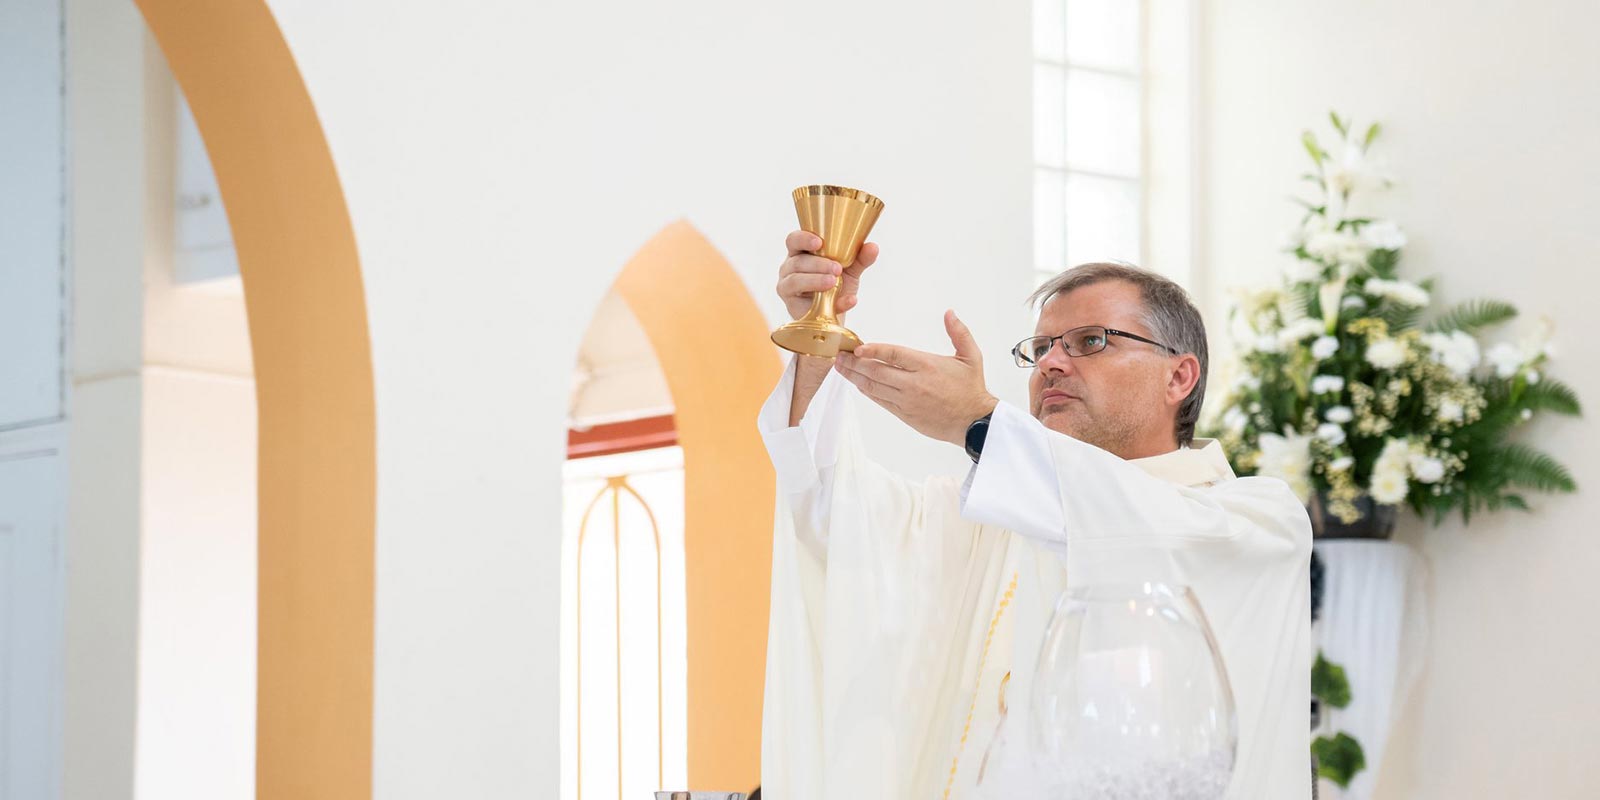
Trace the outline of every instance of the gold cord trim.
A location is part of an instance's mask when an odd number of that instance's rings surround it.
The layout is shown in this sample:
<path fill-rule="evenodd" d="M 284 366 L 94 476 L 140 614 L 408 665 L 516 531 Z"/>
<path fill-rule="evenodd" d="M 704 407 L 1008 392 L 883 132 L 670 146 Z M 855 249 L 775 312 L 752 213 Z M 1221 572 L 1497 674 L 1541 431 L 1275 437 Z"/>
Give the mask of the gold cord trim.
<path fill-rule="evenodd" d="M 979 698 L 979 694 L 990 645 L 996 630 L 1014 596 L 1018 578 L 1015 572 L 989 625 L 981 652 L 978 668 L 978 685 L 974 687 L 972 699 L 963 729 L 957 752 L 952 760 L 952 764 L 943 795 L 943 800 L 949 800 L 958 769 L 960 759 L 968 739 L 973 718 Z"/>

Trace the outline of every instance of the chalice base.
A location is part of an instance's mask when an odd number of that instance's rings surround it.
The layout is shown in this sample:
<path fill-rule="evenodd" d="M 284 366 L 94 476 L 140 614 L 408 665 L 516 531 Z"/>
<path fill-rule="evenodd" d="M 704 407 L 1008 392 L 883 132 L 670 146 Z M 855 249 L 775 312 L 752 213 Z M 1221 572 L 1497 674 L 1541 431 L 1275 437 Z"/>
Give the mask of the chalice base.
<path fill-rule="evenodd" d="M 771 337 L 774 343 L 787 350 L 801 354 L 824 358 L 835 358 L 840 351 L 852 352 L 863 343 L 856 334 L 841 325 L 819 320 L 802 319 L 787 324 L 774 331 Z"/>

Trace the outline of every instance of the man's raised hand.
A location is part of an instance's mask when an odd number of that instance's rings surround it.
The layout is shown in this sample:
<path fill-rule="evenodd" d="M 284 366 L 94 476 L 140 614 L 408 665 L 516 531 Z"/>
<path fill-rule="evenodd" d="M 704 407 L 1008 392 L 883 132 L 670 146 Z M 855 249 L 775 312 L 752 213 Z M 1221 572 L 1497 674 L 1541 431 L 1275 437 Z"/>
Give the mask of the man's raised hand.
<path fill-rule="evenodd" d="M 859 346 L 853 354 L 840 352 L 834 367 L 870 398 L 920 433 L 938 440 L 963 446 L 967 427 L 975 420 L 993 411 L 999 400 L 985 390 L 981 353 L 969 329 L 952 311 L 947 311 L 943 320 L 955 350 L 954 356 L 944 356 L 895 345 L 871 343 Z"/>
<path fill-rule="evenodd" d="M 863 243 L 853 264 L 847 269 L 842 269 L 840 263 L 815 254 L 822 246 L 822 239 L 814 234 L 797 229 L 786 236 L 787 256 L 780 268 L 776 291 L 783 300 L 792 319 L 802 318 L 811 308 L 814 294 L 839 284 L 834 303 L 835 313 L 842 319 L 843 313 L 857 305 L 861 273 L 876 261 L 880 248 L 874 243 Z"/>

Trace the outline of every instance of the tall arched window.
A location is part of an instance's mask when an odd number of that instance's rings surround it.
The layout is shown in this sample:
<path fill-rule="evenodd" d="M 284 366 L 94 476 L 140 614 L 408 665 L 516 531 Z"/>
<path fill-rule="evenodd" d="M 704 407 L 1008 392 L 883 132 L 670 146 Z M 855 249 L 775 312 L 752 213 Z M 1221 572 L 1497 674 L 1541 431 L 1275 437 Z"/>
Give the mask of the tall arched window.
<path fill-rule="evenodd" d="M 648 340 L 624 301 L 613 292 L 603 300 L 581 347 L 569 418 L 568 457 L 564 470 L 563 658 L 564 747 L 563 797 L 578 800 L 643 797 L 664 787 L 686 787 L 687 741 L 686 616 L 684 582 L 684 462 L 673 419 L 670 393 Z"/>

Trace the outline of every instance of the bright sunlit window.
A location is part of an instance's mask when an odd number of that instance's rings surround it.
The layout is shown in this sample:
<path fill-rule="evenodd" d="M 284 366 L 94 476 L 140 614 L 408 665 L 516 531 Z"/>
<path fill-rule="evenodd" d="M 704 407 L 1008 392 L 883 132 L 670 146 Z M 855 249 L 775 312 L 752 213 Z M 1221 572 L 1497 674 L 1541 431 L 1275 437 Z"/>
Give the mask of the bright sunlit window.
<path fill-rule="evenodd" d="M 686 786 L 686 623 L 684 569 L 684 476 L 682 448 L 672 446 L 568 460 L 564 470 L 563 659 L 563 744 L 562 797 L 567 800 L 651 797 L 657 789 Z"/>
<path fill-rule="evenodd" d="M 1037 284 L 1071 265 L 1096 260 L 1122 260 L 1137 263 L 1142 259 L 1143 132 L 1141 3 L 1136 0 L 1034 0 L 1034 264 Z"/>

